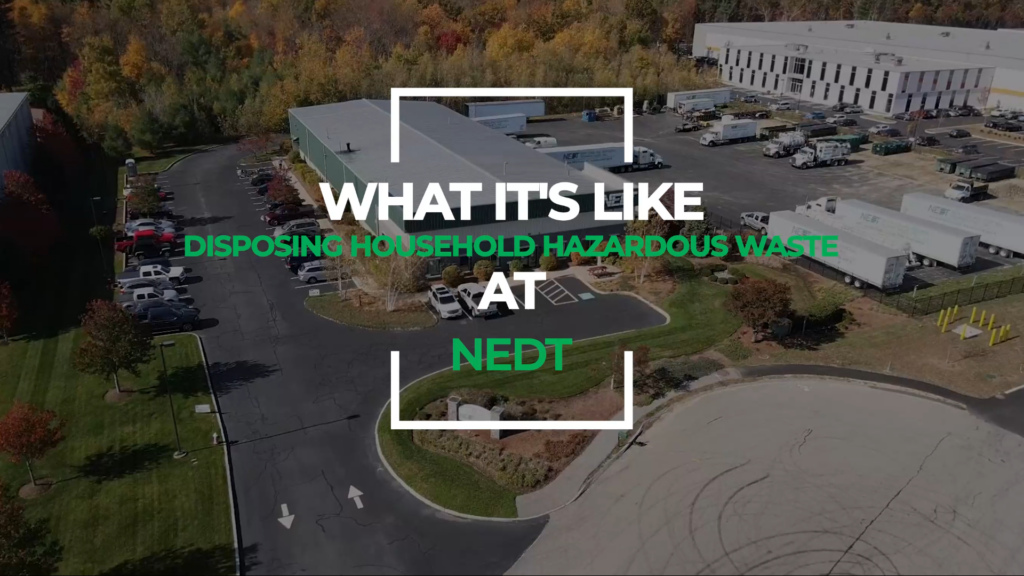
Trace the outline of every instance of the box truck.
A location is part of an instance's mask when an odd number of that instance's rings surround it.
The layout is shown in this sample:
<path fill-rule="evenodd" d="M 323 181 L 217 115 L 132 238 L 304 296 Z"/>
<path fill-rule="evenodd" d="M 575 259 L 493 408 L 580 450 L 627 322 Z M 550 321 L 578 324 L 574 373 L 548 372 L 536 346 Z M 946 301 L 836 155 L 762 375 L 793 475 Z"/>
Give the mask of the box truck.
<path fill-rule="evenodd" d="M 758 123 L 756 120 L 745 119 L 745 120 L 724 119 L 714 123 L 702 136 L 699 143 L 705 146 L 715 146 L 721 144 L 752 141 L 757 139 Z"/>
<path fill-rule="evenodd" d="M 527 118 L 545 115 L 545 105 L 543 100 L 539 99 L 494 101 L 486 102 L 472 102 L 466 104 L 466 115 L 470 118 L 489 117 L 516 114 L 522 114 Z"/>
<path fill-rule="evenodd" d="M 845 282 L 859 288 L 869 285 L 884 291 L 897 290 L 902 284 L 908 257 L 899 251 L 870 241 L 815 219 L 790 211 L 780 211 L 769 214 L 768 235 L 777 236 L 785 243 L 793 236 L 837 236 L 837 256 L 823 256 L 820 245 L 816 247 L 814 255 L 809 257 L 842 273 Z M 807 241 L 793 240 L 806 247 Z"/>
<path fill-rule="evenodd" d="M 525 131 L 527 122 L 527 117 L 523 114 L 511 114 L 495 116 L 480 117 L 474 118 L 475 121 L 489 128 L 500 131 L 505 134 L 516 134 Z"/>
<path fill-rule="evenodd" d="M 810 202 L 797 208 L 796 212 L 817 219 L 822 219 L 836 227 L 879 244 L 898 250 L 908 256 L 908 263 L 930 266 L 940 263 L 956 269 L 968 268 L 975 263 L 980 235 L 858 200 L 843 200 L 835 196 L 826 196 Z"/>
<path fill-rule="evenodd" d="M 663 158 L 650 149 L 639 146 L 633 147 L 633 164 L 627 164 L 623 162 L 623 143 L 599 144 L 538 149 L 538 151 L 558 161 L 577 169 L 582 169 L 584 162 L 615 173 L 655 168 L 662 168 L 664 164 Z"/>
<path fill-rule="evenodd" d="M 846 165 L 850 152 L 850 147 L 847 143 L 826 141 L 816 141 L 798 151 L 790 160 L 791 167 L 802 169 L 825 166 Z"/>
<path fill-rule="evenodd" d="M 712 100 L 715 106 L 723 106 L 729 103 L 731 99 L 732 88 L 717 88 L 713 89 L 697 90 L 667 93 L 667 104 L 671 110 L 677 110 L 679 102 L 690 100 L 705 99 Z"/>
<path fill-rule="evenodd" d="M 966 204 L 944 198 L 923 193 L 911 193 L 903 195 L 901 212 L 922 218 L 933 222 L 937 222 L 980 235 L 981 244 L 987 247 L 989 253 L 1007 257 L 1024 253 L 1024 215 L 1014 214 L 981 207 L 976 204 Z"/>
<path fill-rule="evenodd" d="M 706 111 L 715 109 L 715 104 L 713 100 L 707 99 L 695 99 L 693 100 L 678 101 L 675 109 L 676 113 L 681 115 L 696 112 Z"/>
<path fill-rule="evenodd" d="M 785 132 L 778 135 L 765 145 L 762 152 L 764 156 L 768 156 L 776 159 L 794 154 L 806 144 L 806 138 L 801 132 Z"/>

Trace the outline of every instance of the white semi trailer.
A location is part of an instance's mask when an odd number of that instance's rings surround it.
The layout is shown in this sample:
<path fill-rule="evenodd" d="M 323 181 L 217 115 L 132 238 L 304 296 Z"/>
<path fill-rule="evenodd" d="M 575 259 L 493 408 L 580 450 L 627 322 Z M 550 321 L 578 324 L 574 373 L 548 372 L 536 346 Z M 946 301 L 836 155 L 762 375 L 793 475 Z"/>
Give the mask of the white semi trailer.
<path fill-rule="evenodd" d="M 539 149 L 537 151 L 577 169 L 582 169 L 584 162 L 612 172 L 623 172 L 663 167 L 664 161 L 662 157 L 653 151 L 645 147 L 637 146 L 633 147 L 633 161 L 630 165 L 623 161 L 623 143 L 600 144 L 558 147 Z"/>
<path fill-rule="evenodd" d="M 796 212 L 820 220 L 864 238 L 907 254 L 909 262 L 930 266 L 940 263 L 956 269 L 968 268 L 975 263 L 981 235 L 861 201 L 849 199 L 843 200 L 835 196 L 825 196 L 797 208 Z"/>
<path fill-rule="evenodd" d="M 981 244 L 987 245 L 989 253 L 1007 257 L 1024 254 L 1024 216 L 981 207 L 976 204 L 965 204 L 944 198 L 923 193 L 912 193 L 903 195 L 901 212 L 931 221 L 945 224 L 980 235 Z"/>
<path fill-rule="evenodd" d="M 545 102 L 540 99 L 524 100 L 493 101 L 485 102 L 472 102 L 465 104 L 468 118 L 490 117 L 513 114 L 524 114 L 527 118 L 545 115 Z"/>
<path fill-rule="evenodd" d="M 712 100 L 714 105 L 721 106 L 728 104 L 731 100 L 732 88 L 716 88 L 714 89 L 707 89 L 667 93 L 667 104 L 670 109 L 677 110 L 679 103 L 690 100 L 707 99 Z"/>
<path fill-rule="evenodd" d="M 754 141 L 757 137 L 758 127 L 758 120 L 738 120 L 727 117 L 715 123 L 701 136 L 700 144 L 712 147 L 723 144 Z"/>
<path fill-rule="evenodd" d="M 869 285 L 884 291 L 895 290 L 902 285 L 907 263 L 907 256 L 899 251 L 870 241 L 815 219 L 790 211 L 780 211 L 770 213 L 768 229 L 769 236 L 778 236 L 784 243 L 794 236 L 837 236 L 837 256 L 822 256 L 820 242 L 811 258 L 840 272 L 845 282 L 859 288 Z M 800 242 L 805 248 L 808 242 Z"/>
<path fill-rule="evenodd" d="M 715 102 L 710 99 L 695 99 L 691 100 L 679 101 L 675 109 L 677 114 L 683 115 L 692 112 L 698 112 L 716 109 L 715 108 Z"/>
<path fill-rule="evenodd" d="M 527 118 L 524 114 L 521 113 L 517 114 L 509 114 L 496 116 L 478 117 L 473 120 L 489 128 L 500 131 L 505 134 L 516 134 L 525 131 L 527 122 Z"/>

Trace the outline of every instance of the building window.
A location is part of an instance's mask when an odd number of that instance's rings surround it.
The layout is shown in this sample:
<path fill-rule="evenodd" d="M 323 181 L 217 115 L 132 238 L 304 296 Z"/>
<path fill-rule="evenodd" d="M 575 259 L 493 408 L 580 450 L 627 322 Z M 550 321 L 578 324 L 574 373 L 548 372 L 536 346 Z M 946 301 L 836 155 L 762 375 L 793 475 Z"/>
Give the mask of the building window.
<path fill-rule="evenodd" d="M 786 74 L 787 72 L 789 61 L 789 57 L 785 56 L 783 61 L 782 74 Z"/>
<path fill-rule="evenodd" d="M 857 66 L 853 66 L 850 73 L 849 80 L 849 85 L 852 87 L 854 84 L 857 70 Z"/>
<path fill-rule="evenodd" d="M 813 60 L 808 60 L 806 70 L 805 76 L 806 78 L 810 78 L 813 64 Z"/>
<path fill-rule="evenodd" d="M 826 83 L 824 92 L 823 97 L 824 100 L 827 101 L 829 96 L 830 88 L 830 83 Z"/>
<path fill-rule="evenodd" d="M 820 68 L 819 82 L 820 81 L 824 81 L 825 79 L 826 69 L 827 67 L 827 63 L 823 62 L 822 61 Z"/>
<path fill-rule="evenodd" d="M 924 110 L 926 106 L 927 100 L 927 94 L 922 94 L 919 106 L 919 110 Z"/>
<path fill-rule="evenodd" d="M 744 81 L 745 69 L 741 68 L 739 78 L 739 83 L 744 83 Z"/>
<path fill-rule="evenodd" d="M 912 104 L 912 99 L 909 97 L 906 98 L 904 113 L 905 111 L 905 113 L 909 112 Z"/>
<path fill-rule="evenodd" d="M 806 62 L 805 58 L 794 57 L 793 62 L 792 74 L 799 75 L 803 75 L 805 70 Z"/>
<path fill-rule="evenodd" d="M 773 54 L 771 55 L 770 64 L 770 72 L 775 72 L 776 57 L 777 56 Z"/>
<path fill-rule="evenodd" d="M 980 80 L 982 75 L 982 69 L 978 69 L 975 81 L 974 88 L 979 88 L 980 84 Z"/>
<path fill-rule="evenodd" d="M 871 83 L 873 74 L 873 69 L 869 68 L 866 72 L 866 77 L 864 85 L 864 88 L 870 88 Z"/>
<path fill-rule="evenodd" d="M 802 93 L 803 79 L 801 78 L 791 78 L 789 84 L 789 92 L 793 93 L 798 94 Z"/>
<path fill-rule="evenodd" d="M 726 48 L 725 55 L 725 64 L 729 64 L 730 60 L 730 56 L 731 48 Z"/>
<path fill-rule="evenodd" d="M 962 106 L 967 106 L 970 98 L 970 90 L 967 90 L 964 97 Z"/>
<path fill-rule="evenodd" d="M 855 88 L 855 90 L 853 102 L 854 105 L 858 105 L 861 91 L 862 90 L 858 87 L 859 88 Z"/>
<path fill-rule="evenodd" d="M 885 92 L 887 88 L 887 86 L 889 79 L 889 71 L 884 71 L 883 76 L 883 78 L 881 86 L 881 91 Z"/>
<path fill-rule="evenodd" d="M 748 51 L 746 63 L 746 68 L 751 68 L 752 55 L 752 51 Z"/>
<path fill-rule="evenodd" d="M 868 107 L 870 109 L 874 109 L 875 107 L 876 97 L 877 95 L 877 91 L 872 91 L 871 94 Z"/>
<path fill-rule="evenodd" d="M 885 113 L 890 113 L 891 111 L 894 98 L 893 94 L 888 94 L 885 109 Z"/>
<path fill-rule="evenodd" d="M 763 69 L 764 52 L 759 54 L 758 69 L 759 71 Z"/>
<path fill-rule="evenodd" d="M 809 96 L 810 98 L 814 98 L 816 90 L 816 81 L 812 81 L 810 85 L 810 89 Z"/>
<path fill-rule="evenodd" d="M 741 56 L 742 50 L 738 49 L 736 54 L 736 58 L 735 65 L 739 66 L 741 63 Z"/>
<path fill-rule="evenodd" d="M 761 88 L 765 88 L 766 86 L 767 77 L 767 73 L 764 73 L 763 75 L 762 73 Z"/>
<path fill-rule="evenodd" d="M 730 66 L 728 70 L 728 80 L 731 82 L 733 79 L 733 66 Z"/>
<path fill-rule="evenodd" d="M 918 74 L 916 93 L 917 92 L 921 92 L 923 87 L 923 81 L 924 73 L 922 72 Z"/>
<path fill-rule="evenodd" d="M 929 90 L 935 92 L 938 88 L 938 79 L 939 73 L 938 71 L 934 71 L 932 77 L 931 90 Z"/>
<path fill-rule="evenodd" d="M 953 71 L 949 71 L 948 73 L 946 85 L 945 90 L 950 90 L 952 86 L 952 81 L 954 73 Z"/>
<path fill-rule="evenodd" d="M 835 73 L 834 82 L 838 84 L 840 82 L 841 64 L 837 64 Z"/>
<path fill-rule="evenodd" d="M 845 86 L 840 84 L 839 87 L 838 102 L 841 103 L 844 101 L 845 90 Z"/>
<path fill-rule="evenodd" d="M 777 92 L 779 87 L 780 75 L 776 73 L 774 80 L 773 91 Z"/>
<path fill-rule="evenodd" d="M 968 69 L 967 71 L 966 69 L 962 71 L 962 76 L 960 85 L 960 89 L 964 89 L 966 86 L 967 79 L 968 73 Z"/>
<path fill-rule="evenodd" d="M 906 93 L 908 87 L 909 81 L 909 74 L 903 74 L 902 77 L 902 82 L 901 93 Z"/>
<path fill-rule="evenodd" d="M 939 92 L 936 98 L 934 108 L 937 109 L 941 108 L 941 104 L 944 92 Z"/>

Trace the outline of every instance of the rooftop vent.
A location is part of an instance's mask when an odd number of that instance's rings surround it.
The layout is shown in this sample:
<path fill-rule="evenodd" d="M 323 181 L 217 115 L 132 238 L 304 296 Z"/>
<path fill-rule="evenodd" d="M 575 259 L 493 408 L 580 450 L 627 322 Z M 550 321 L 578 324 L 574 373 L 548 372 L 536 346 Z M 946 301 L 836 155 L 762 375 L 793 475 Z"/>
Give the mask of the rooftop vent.
<path fill-rule="evenodd" d="M 358 151 L 358 149 L 354 149 L 351 147 L 351 143 L 347 142 L 345 144 L 345 149 L 340 149 L 339 148 L 338 153 L 352 153 Z"/>
<path fill-rule="evenodd" d="M 949 31 L 944 31 L 940 33 L 940 36 L 945 37 L 949 37 L 951 36 L 951 32 Z"/>
<path fill-rule="evenodd" d="M 846 25 L 845 23 L 845 28 L 850 29 L 856 28 L 854 23 L 847 23 Z"/>
<path fill-rule="evenodd" d="M 985 46 L 985 50 L 991 50 L 990 44 L 991 43 L 987 41 Z"/>
<path fill-rule="evenodd" d="M 890 33 L 887 32 L 886 36 L 886 40 L 891 40 L 891 36 Z"/>

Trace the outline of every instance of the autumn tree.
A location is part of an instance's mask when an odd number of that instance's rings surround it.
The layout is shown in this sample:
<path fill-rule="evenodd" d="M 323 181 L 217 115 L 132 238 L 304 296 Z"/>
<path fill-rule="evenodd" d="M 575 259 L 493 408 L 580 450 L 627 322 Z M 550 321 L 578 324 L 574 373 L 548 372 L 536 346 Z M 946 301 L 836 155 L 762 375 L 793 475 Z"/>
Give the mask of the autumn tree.
<path fill-rule="evenodd" d="M 772 279 L 751 279 L 733 287 L 730 291 L 729 302 L 730 309 L 741 317 L 745 325 L 752 329 L 756 341 L 763 330 L 770 322 L 788 315 L 790 311 L 792 302 L 791 288 L 788 284 Z"/>
<path fill-rule="evenodd" d="M 275 172 L 267 186 L 267 200 L 271 202 L 279 202 L 285 204 L 301 205 L 302 201 L 295 187 L 286 179 L 284 174 L 280 172 Z"/>
<path fill-rule="evenodd" d="M 52 538 L 45 519 L 31 520 L 25 517 L 23 505 L 10 494 L 6 486 L 0 482 L 0 574 L 15 575 L 47 575 L 56 573 L 64 549 L 57 540 Z"/>
<path fill-rule="evenodd" d="M 128 203 L 129 207 L 144 215 L 148 215 L 159 211 L 161 206 L 161 201 L 159 196 L 159 192 L 156 186 L 147 185 L 133 190 L 129 196 Z"/>
<path fill-rule="evenodd" d="M 36 486 L 36 480 L 32 467 L 32 461 L 40 459 L 63 440 L 62 431 L 64 424 L 52 411 L 38 409 L 31 405 L 16 401 L 0 422 L 0 451 L 9 455 L 12 462 L 23 462 L 28 470 L 31 485 Z"/>
<path fill-rule="evenodd" d="M 931 18 L 931 10 L 925 5 L 919 2 L 912 7 L 912 8 L 907 15 L 908 20 L 913 23 L 923 24 L 929 22 Z"/>
<path fill-rule="evenodd" d="M 626 224 L 626 242 L 630 242 L 628 236 L 638 236 L 643 242 L 648 237 L 663 237 L 668 233 L 669 227 L 666 221 L 652 209 L 645 220 L 635 219 Z M 640 284 L 644 282 L 647 274 L 653 270 L 661 260 L 662 256 L 651 254 L 644 245 L 638 252 L 624 258 L 627 265 L 632 268 L 635 280 Z"/>
<path fill-rule="evenodd" d="M 267 152 L 270 147 L 272 139 L 269 133 L 260 133 L 246 137 L 238 142 L 238 149 L 246 153 L 252 160 L 256 160 L 258 156 Z"/>
<path fill-rule="evenodd" d="M 29 175 L 23 172 L 16 170 L 8 170 L 3 173 L 4 189 L 4 193 L 8 201 L 16 201 L 32 207 L 42 212 L 50 212 L 50 204 L 44 195 L 39 191 L 34 179 Z"/>
<path fill-rule="evenodd" d="M 8 334 L 13 328 L 18 312 L 12 288 L 10 284 L 6 282 L 0 282 L 0 333 L 2 333 L 4 344 L 8 344 Z"/>
<path fill-rule="evenodd" d="M 152 337 L 146 328 L 136 321 L 132 315 L 116 303 L 105 300 L 95 300 L 88 305 L 86 314 L 82 318 L 83 331 L 87 339 L 77 350 L 74 359 L 75 366 L 79 371 L 107 378 L 113 377 L 115 389 L 118 393 L 122 392 L 119 381 L 119 373 L 123 370 L 137 377 L 141 367 L 149 361 L 152 353 Z"/>

